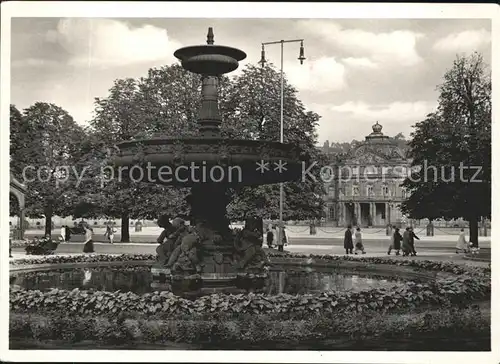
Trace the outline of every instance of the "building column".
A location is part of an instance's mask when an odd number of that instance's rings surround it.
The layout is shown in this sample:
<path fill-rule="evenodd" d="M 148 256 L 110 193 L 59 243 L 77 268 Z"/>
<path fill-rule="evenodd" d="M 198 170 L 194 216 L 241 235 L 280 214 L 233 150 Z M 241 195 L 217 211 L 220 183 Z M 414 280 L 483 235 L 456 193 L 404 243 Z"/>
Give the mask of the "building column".
<path fill-rule="evenodd" d="M 346 204 L 343 202 L 341 202 L 340 211 L 339 224 L 343 225 L 341 226 L 345 225 L 346 221 Z"/>
<path fill-rule="evenodd" d="M 357 203 L 355 204 L 357 212 L 356 213 L 356 225 L 361 225 L 361 204 L 359 203 Z"/>
<path fill-rule="evenodd" d="M 390 221 L 389 212 L 389 203 L 385 203 L 385 224 L 387 225 L 391 223 Z"/>
<path fill-rule="evenodd" d="M 376 226 L 377 225 L 376 212 L 376 207 L 374 202 L 370 203 L 370 207 L 371 213 L 370 212 L 372 219 L 372 226 Z"/>
<path fill-rule="evenodd" d="M 23 240 L 24 238 L 24 225 L 25 213 L 25 209 L 23 208 L 21 209 L 20 210 L 20 227 L 19 225 L 20 233 L 20 239 Z"/>

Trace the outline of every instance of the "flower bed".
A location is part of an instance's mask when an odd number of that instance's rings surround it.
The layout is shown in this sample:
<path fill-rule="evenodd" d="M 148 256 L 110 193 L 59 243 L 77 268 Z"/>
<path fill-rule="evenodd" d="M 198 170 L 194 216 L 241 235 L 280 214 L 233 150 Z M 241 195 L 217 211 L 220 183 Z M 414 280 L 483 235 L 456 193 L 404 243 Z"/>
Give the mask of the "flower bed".
<path fill-rule="evenodd" d="M 462 302 L 488 298 L 490 294 L 490 282 L 465 275 L 439 280 L 426 284 L 410 282 L 394 291 L 381 288 L 358 292 L 331 292 L 313 295 L 298 295 L 280 294 L 273 296 L 267 296 L 263 294 L 246 294 L 232 295 L 220 294 L 202 297 L 193 301 L 176 296 L 169 292 L 156 292 L 139 295 L 132 293 L 96 291 L 75 289 L 71 291 L 54 289 L 49 291 L 10 289 L 10 307 L 12 311 L 35 312 L 54 312 L 66 310 L 77 315 L 107 315 L 114 316 L 123 312 L 138 312 L 146 316 L 162 313 L 168 316 L 208 312 L 214 314 L 224 313 L 235 315 L 246 313 L 268 313 L 278 315 L 304 316 L 343 312 L 384 311 L 395 309 L 410 309 L 423 305 L 443 305 L 458 304 Z"/>
<path fill-rule="evenodd" d="M 313 295 L 295 295 L 281 294 L 274 296 L 267 296 L 262 294 L 232 295 L 221 294 L 203 297 L 193 301 L 176 296 L 169 292 L 155 292 L 140 296 L 132 293 L 73 290 L 74 291 L 55 290 L 49 291 L 10 289 L 10 308 L 15 311 L 50 311 L 67 310 L 76 314 L 115 315 L 120 312 L 139 312 L 146 315 L 161 313 L 172 315 L 207 312 L 236 314 L 247 313 L 268 313 L 289 315 L 318 314 L 343 311 L 383 311 L 399 308 L 411 309 L 421 305 L 450 304 L 477 299 L 488 299 L 491 291 L 490 268 L 460 266 L 450 263 L 427 261 L 405 260 L 373 258 L 357 258 L 338 256 L 304 256 L 288 254 L 284 257 L 303 258 L 331 261 L 354 260 L 359 262 L 402 265 L 420 269 L 443 271 L 456 274 L 456 276 L 440 278 L 433 282 L 423 283 L 408 282 L 406 286 L 391 291 L 381 288 L 358 292 L 332 292 Z M 117 255 L 95 254 L 97 255 L 53 256 L 16 260 L 13 264 L 41 264 L 145 261 L 154 259 L 154 254 L 127 254 Z"/>
<path fill-rule="evenodd" d="M 27 240 L 12 240 L 10 244 L 11 249 L 12 248 L 16 248 L 23 247 L 23 248 L 31 244 L 31 241 Z"/>
<path fill-rule="evenodd" d="M 25 265 L 48 264 L 77 263 L 111 262 L 128 261 L 145 261 L 149 260 L 153 261 L 156 260 L 156 254 L 119 254 L 115 255 L 107 254 L 81 254 L 79 255 L 59 255 L 36 257 L 17 259 L 10 262 L 11 265 Z"/>
<path fill-rule="evenodd" d="M 428 312 L 415 312 L 404 314 L 353 313 L 347 317 L 341 315 L 318 316 L 308 320 L 294 319 L 277 320 L 272 314 L 242 314 L 236 317 L 193 315 L 183 316 L 167 319 L 158 316 L 147 318 L 142 317 L 124 316 L 118 318 L 102 317 L 76 317 L 60 314 L 42 316 L 15 313 L 10 315 L 10 340 L 18 338 L 35 340 L 39 343 L 46 343 L 51 340 L 58 340 L 69 345 L 90 340 L 92 349 L 101 344 L 118 345 L 149 343 L 157 343 L 164 346 L 169 342 L 193 343 L 211 345 L 217 349 L 245 349 L 245 344 L 254 349 L 305 349 L 332 350 L 339 349 L 336 345 L 343 345 L 342 350 L 372 350 L 380 349 L 399 350 L 394 341 L 399 342 L 401 350 L 411 350 L 417 341 L 425 339 L 429 346 L 420 349 L 441 350 L 450 339 L 462 338 L 462 342 L 471 343 L 482 337 L 476 350 L 490 350 L 490 318 L 488 312 L 474 306 L 459 310 L 452 308 L 441 308 Z M 447 350 L 467 350 L 462 346 L 458 345 Z M 436 332 L 447 341 L 435 340 Z"/>
<path fill-rule="evenodd" d="M 161 342 L 166 340 L 194 342 L 208 338 L 225 342 L 237 339 L 242 342 L 284 341 L 288 343 L 347 335 L 359 339 L 391 335 L 419 335 L 430 330 L 432 334 L 444 337 L 461 331 L 489 336 L 489 320 L 479 313 L 464 316 L 464 312 L 470 312 L 470 302 L 489 299 L 491 292 L 490 269 L 433 261 L 290 254 L 271 254 L 272 261 L 297 259 L 301 265 L 330 262 L 333 267 L 344 260 L 370 264 L 388 264 L 411 267 L 416 270 L 428 270 L 451 273 L 427 283 L 408 282 L 405 286 L 392 289 L 378 288 L 360 292 L 333 292 L 303 295 L 280 294 L 272 296 L 251 293 L 235 295 L 218 294 L 190 300 L 176 296 L 169 292 L 156 292 L 139 295 L 129 292 L 111 292 L 75 289 L 71 291 L 54 289 L 50 291 L 24 290 L 12 287 L 10 291 L 11 336 L 39 340 L 64 340 L 70 342 L 87 339 L 120 342 L 134 341 Z M 10 264 L 23 265 L 110 262 L 142 262 L 155 260 L 155 254 L 123 254 L 119 255 L 93 254 L 69 256 L 48 256 L 15 260 Z M 431 315 L 414 313 L 422 309 L 437 309 L 439 313 Z M 452 331 L 439 334 L 443 329 Z"/>

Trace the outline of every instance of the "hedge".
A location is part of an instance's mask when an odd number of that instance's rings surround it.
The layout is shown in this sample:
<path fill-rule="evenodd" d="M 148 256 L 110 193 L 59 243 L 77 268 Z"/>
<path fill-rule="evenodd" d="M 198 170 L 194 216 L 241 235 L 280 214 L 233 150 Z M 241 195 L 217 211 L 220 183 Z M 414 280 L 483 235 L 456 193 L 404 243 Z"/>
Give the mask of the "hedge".
<path fill-rule="evenodd" d="M 275 349 L 281 343 L 286 343 L 285 349 L 290 350 L 298 347 L 289 344 L 308 343 L 310 348 L 320 348 L 321 340 L 336 339 L 352 345 L 347 350 L 355 349 L 360 343 L 369 345 L 372 340 L 378 339 L 381 346 L 387 350 L 386 340 L 397 338 L 411 345 L 420 338 L 439 335 L 441 339 L 431 343 L 437 346 L 432 350 L 437 350 L 445 345 L 446 339 L 463 338 L 468 342 L 474 341 L 479 337 L 490 337 L 490 315 L 476 306 L 464 309 L 442 308 L 428 312 L 415 312 L 404 314 L 354 313 L 348 316 L 341 314 L 315 317 L 309 320 L 292 319 L 278 321 L 270 314 L 244 314 L 234 317 L 221 316 L 209 318 L 200 315 L 180 316 L 173 319 L 164 319 L 160 317 L 76 317 L 60 314 L 45 316 L 15 313 L 10 315 L 10 339 L 32 339 L 45 343 L 50 340 L 61 340 L 69 344 L 89 340 L 93 341 L 93 345 L 104 344 L 125 345 L 129 343 L 165 343 L 170 342 L 199 343 L 226 343 L 224 348 L 241 349 L 241 343 L 267 345 Z M 331 343 L 323 342 L 323 349 L 332 350 Z M 402 350 L 412 350 L 409 346 Z M 485 347 L 481 350 L 491 350 Z M 489 346 L 489 339 L 485 345 Z"/>

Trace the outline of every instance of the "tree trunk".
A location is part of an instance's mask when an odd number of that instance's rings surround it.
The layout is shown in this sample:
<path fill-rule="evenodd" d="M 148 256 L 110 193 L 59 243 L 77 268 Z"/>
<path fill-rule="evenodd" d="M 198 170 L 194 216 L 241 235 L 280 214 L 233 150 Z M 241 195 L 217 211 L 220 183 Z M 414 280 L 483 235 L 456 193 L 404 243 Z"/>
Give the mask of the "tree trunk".
<path fill-rule="evenodd" d="M 121 217 L 121 242 L 130 242 L 129 222 L 129 215 L 128 211 L 126 212 L 124 212 Z"/>
<path fill-rule="evenodd" d="M 44 213 L 45 217 L 45 236 L 49 235 L 50 236 L 51 236 L 52 230 L 52 220 L 53 212 L 51 208 L 47 208 Z"/>
<path fill-rule="evenodd" d="M 476 217 L 474 217 L 469 220 L 469 233 L 470 239 L 469 239 L 472 244 L 473 247 L 478 247 L 478 218 Z"/>

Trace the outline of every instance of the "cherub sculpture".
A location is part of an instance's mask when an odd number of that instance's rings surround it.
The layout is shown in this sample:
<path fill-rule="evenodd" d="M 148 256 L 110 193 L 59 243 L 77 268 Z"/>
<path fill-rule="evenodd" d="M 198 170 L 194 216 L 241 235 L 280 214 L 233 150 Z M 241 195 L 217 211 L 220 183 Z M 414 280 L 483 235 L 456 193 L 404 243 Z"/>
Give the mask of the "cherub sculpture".
<path fill-rule="evenodd" d="M 241 231 L 236 234 L 235 243 L 235 247 L 237 266 L 240 269 L 251 268 L 262 269 L 266 267 L 269 262 L 267 256 L 262 248 L 263 240 L 263 228 L 262 219 L 258 218 L 250 218 L 245 221 L 245 226 Z"/>

